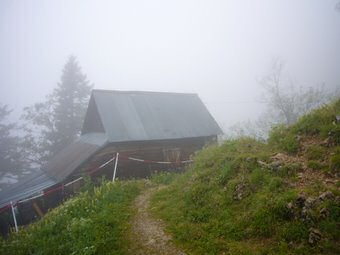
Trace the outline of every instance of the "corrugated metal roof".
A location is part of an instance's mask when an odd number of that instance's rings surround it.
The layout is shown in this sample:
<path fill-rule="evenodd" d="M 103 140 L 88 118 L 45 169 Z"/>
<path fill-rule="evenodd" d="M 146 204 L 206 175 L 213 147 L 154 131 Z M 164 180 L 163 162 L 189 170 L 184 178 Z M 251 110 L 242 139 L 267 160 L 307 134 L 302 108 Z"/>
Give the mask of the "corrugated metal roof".
<path fill-rule="evenodd" d="M 91 100 L 95 101 L 92 107 L 96 107 L 106 133 L 110 142 L 175 139 L 208 136 L 222 134 L 221 130 L 202 102 L 196 94 L 153 92 L 117 91 L 97 90 L 93 90 Z M 84 130 L 91 131 L 84 126 Z M 94 115 L 92 119 L 97 119 Z"/>
<path fill-rule="evenodd" d="M 62 181 L 66 178 L 77 168 L 86 161 L 86 160 L 107 143 L 107 138 L 105 134 L 99 133 L 92 133 L 83 135 L 76 141 L 71 144 L 62 150 L 55 156 L 42 168 L 44 172 L 54 180 L 58 182 Z"/>
<path fill-rule="evenodd" d="M 90 134 L 82 135 L 77 141 L 71 144 L 61 151 L 54 157 L 40 170 L 36 170 L 31 175 L 6 189 L 0 192 L 0 208 L 6 205 L 11 201 L 15 202 L 28 197 L 36 193 L 63 181 L 66 178 L 77 168 L 98 150 L 107 143 L 107 138 L 105 134 L 99 133 L 92 133 Z"/>
<path fill-rule="evenodd" d="M 46 175 L 47 174 L 39 170 L 35 170 L 34 172 L 26 178 L 21 180 L 17 183 L 12 185 L 8 188 L 0 192 L 0 208 L 4 207 L 12 201 L 15 203 L 19 200 L 26 198 L 42 190 L 52 186 L 56 184 L 56 182 Z"/>

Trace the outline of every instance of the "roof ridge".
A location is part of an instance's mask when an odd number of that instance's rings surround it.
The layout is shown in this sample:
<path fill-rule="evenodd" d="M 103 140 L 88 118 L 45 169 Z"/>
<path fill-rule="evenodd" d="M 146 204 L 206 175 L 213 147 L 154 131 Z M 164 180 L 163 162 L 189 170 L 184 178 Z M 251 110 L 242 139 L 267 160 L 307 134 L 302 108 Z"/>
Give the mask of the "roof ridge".
<path fill-rule="evenodd" d="M 125 94 L 166 94 L 183 95 L 199 95 L 196 93 L 191 93 L 177 92 L 173 92 L 155 91 L 131 91 L 119 90 L 115 90 L 97 89 L 93 89 L 92 92 L 108 93 Z"/>

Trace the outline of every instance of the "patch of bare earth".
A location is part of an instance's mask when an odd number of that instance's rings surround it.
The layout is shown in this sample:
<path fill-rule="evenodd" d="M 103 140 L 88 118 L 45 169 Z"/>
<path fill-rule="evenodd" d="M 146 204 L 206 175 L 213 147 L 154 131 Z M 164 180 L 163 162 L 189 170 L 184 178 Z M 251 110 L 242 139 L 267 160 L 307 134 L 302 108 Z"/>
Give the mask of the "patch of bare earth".
<path fill-rule="evenodd" d="M 131 232 L 129 237 L 130 245 L 128 253 L 132 255 L 151 255 L 155 254 L 178 255 L 185 255 L 185 253 L 177 248 L 172 242 L 172 240 L 170 236 L 164 232 L 164 226 L 161 220 L 153 218 L 148 211 L 151 195 L 160 188 L 149 188 L 144 192 L 136 198 L 134 205 L 136 208 L 137 212 L 135 216 L 131 221 Z"/>
<path fill-rule="evenodd" d="M 296 156 L 289 155 L 282 153 L 278 153 L 270 158 L 274 161 L 285 163 L 285 164 L 290 163 L 288 164 L 296 163 L 301 164 L 302 167 L 297 174 L 298 180 L 292 185 L 301 188 L 305 187 L 317 182 L 322 182 L 326 187 L 331 188 L 336 188 L 337 183 L 339 182 L 339 178 L 336 176 L 332 176 L 328 173 L 327 175 L 321 171 L 315 170 L 308 168 L 307 164 L 308 160 L 305 157 L 305 153 L 307 148 L 311 146 L 316 146 L 314 145 L 322 146 L 326 148 L 331 144 L 326 140 L 322 140 L 317 137 L 309 137 L 300 141 L 301 150 Z"/>

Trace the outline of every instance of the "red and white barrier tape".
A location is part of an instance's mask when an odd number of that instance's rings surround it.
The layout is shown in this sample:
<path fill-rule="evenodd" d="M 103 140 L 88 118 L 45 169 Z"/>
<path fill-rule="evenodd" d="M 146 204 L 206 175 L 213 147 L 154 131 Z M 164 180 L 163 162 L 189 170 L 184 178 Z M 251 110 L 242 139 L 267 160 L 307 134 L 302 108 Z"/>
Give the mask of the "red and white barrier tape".
<path fill-rule="evenodd" d="M 22 203 L 53 193 L 79 181 L 83 179 L 83 177 L 80 177 L 67 183 L 59 186 L 53 189 L 48 190 L 42 194 L 42 190 L 38 195 L 21 200 L 20 200 L 13 204 L 13 206 L 15 206 L 20 203 Z M 180 164 L 184 164 L 191 163 L 194 161 L 192 160 L 188 160 L 172 162 L 168 161 L 159 161 L 147 160 L 131 157 L 120 155 L 119 157 L 122 159 L 135 161 L 143 163 L 164 164 L 174 164 L 172 165 Z M 87 172 L 88 175 L 91 175 L 115 160 L 115 156 L 109 160 L 98 167 L 91 170 L 91 171 Z M 11 208 L 11 204 L 6 205 L 0 209 L 0 213 L 4 212 L 5 211 L 10 208 Z"/>
<path fill-rule="evenodd" d="M 163 164 L 182 164 L 191 163 L 194 161 L 192 160 L 176 161 L 175 162 L 165 161 L 159 161 L 147 160 L 131 157 L 120 155 L 120 158 L 127 160 L 137 161 L 139 162 L 146 163 Z"/>
<path fill-rule="evenodd" d="M 40 193 L 40 194 L 21 200 L 20 200 L 13 204 L 13 206 L 17 206 L 15 205 L 26 202 L 40 197 L 48 195 L 62 189 L 83 179 L 83 177 L 80 177 L 67 183 L 59 186 L 53 189 L 48 190 L 45 192 L 43 194 L 41 190 Z M 86 174 L 91 175 L 96 172 L 110 163 L 114 160 L 115 160 L 115 157 L 112 158 L 98 167 L 93 169 Z M 4 212 L 5 211 L 10 208 L 11 208 L 11 204 L 10 203 L 1 208 L 0 213 Z"/>

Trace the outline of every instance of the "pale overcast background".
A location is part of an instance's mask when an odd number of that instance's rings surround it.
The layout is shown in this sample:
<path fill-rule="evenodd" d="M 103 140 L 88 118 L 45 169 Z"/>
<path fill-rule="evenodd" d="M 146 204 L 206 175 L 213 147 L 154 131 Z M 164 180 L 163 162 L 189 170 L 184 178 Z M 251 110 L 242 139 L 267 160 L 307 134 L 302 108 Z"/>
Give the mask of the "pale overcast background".
<path fill-rule="evenodd" d="M 268 72 L 273 58 L 281 57 L 285 63 L 285 71 L 298 85 L 311 86 L 322 83 L 330 87 L 340 86 L 340 12 L 335 10 L 338 0 L 213 0 L 203 1 L 173 0 L 169 1 L 151 0 L 101 0 L 0 0 L 0 102 L 7 104 L 14 109 L 12 118 L 18 118 L 23 107 L 44 100 L 45 95 L 51 92 L 60 79 L 62 69 L 69 55 L 76 55 L 84 73 L 97 89 L 165 91 L 198 93 L 220 125 L 225 128 L 239 121 L 255 119 L 264 108 L 257 102 L 262 90 L 256 81 Z"/>

